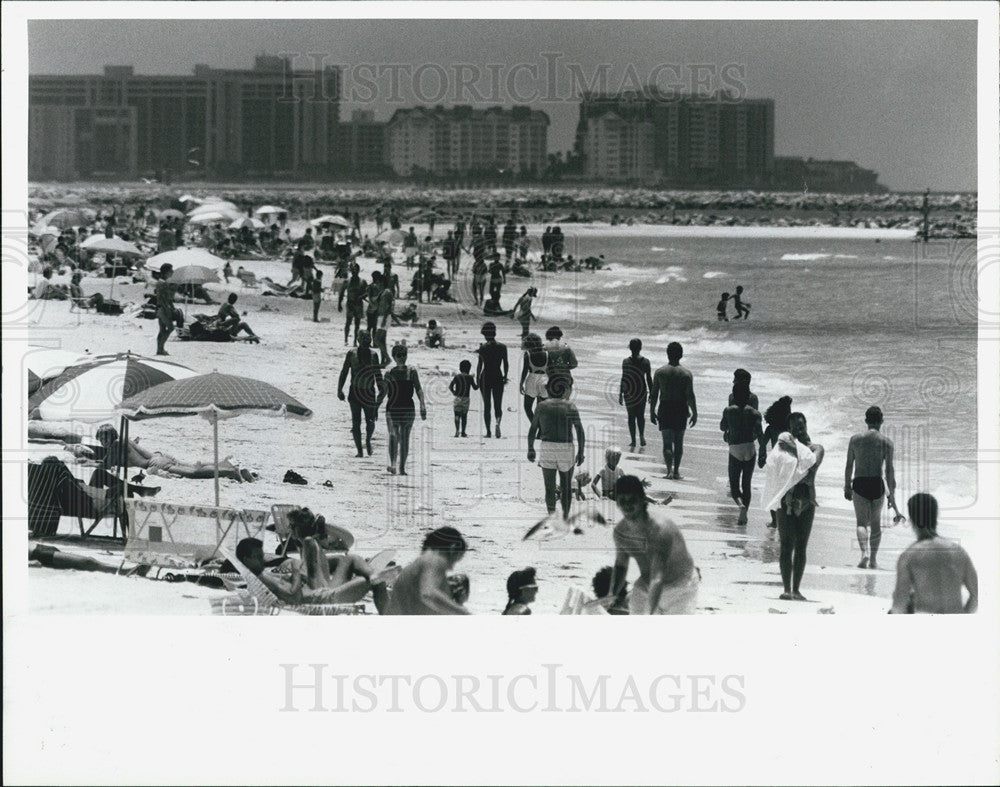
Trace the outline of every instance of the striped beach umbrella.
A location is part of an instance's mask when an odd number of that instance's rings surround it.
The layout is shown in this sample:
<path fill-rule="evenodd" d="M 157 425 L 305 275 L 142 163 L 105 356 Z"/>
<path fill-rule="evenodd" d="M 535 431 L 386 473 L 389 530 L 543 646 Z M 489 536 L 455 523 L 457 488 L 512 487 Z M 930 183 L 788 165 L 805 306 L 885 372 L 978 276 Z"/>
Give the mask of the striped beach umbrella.
<path fill-rule="evenodd" d="M 68 367 L 93 361 L 94 357 L 87 354 L 58 349 L 30 346 L 25 356 L 25 364 L 27 371 L 29 395 L 35 392 L 46 382 L 60 375 Z"/>
<path fill-rule="evenodd" d="M 207 374 L 166 382 L 145 390 L 125 400 L 119 409 L 126 418 L 133 420 L 161 417 L 174 417 L 200 415 L 212 422 L 215 466 L 215 497 L 217 508 L 219 504 L 218 448 L 218 421 L 248 412 L 261 412 L 267 414 L 305 419 L 311 417 L 312 411 L 296 399 L 268 383 L 254 379 L 212 372 Z"/>
<path fill-rule="evenodd" d="M 106 421 L 116 417 L 118 408 L 123 401 L 148 388 L 168 381 L 196 376 L 197 372 L 179 364 L 164 360 L 125 353 L 111 356 L 103 356 L 67 367 L 62 373 L 45 383 L 29 397 L 29 418 L 52 421 L 76 421 L 95 422 Z"/>

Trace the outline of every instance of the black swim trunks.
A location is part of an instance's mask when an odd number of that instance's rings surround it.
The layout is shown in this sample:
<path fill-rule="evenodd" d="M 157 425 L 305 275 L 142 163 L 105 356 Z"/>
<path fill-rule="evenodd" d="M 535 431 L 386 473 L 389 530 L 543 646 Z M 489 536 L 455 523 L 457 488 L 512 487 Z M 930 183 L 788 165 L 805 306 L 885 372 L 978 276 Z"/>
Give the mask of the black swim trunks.
<path fill-rule="evenodd" d="M 855 477 L 852 482 L 852 490 L 856 493 L 869 500 L 874 501 L 884 496 L 885 490 L 883 479 L 880 477 Z"/>
<path fill-rule="evenodd" d="M 689 415 L 689 411 L 686 404 L 681 405 L 669 404 L 665 406 L 661 404 L 657 412 L 657 420 L 660 431 L 668 430 L 678 431 L 682 431 L 686 429 Z"/>

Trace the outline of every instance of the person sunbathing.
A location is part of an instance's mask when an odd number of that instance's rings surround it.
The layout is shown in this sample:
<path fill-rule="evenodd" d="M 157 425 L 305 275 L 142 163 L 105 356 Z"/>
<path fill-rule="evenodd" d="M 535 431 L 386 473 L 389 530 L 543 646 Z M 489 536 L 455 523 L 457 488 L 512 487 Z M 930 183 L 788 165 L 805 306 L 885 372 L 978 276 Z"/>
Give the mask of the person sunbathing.
<path fill-rule="evenodd" d="M 165 453 L 157 451 L 149 451 L 139 446 L 136 441 L 130 440 L 128 444 L 126 462 L 126 467 L 135 467 L 154 473 L 163 474 L 167 473 L 184 478 L 201 479 L 213 478 L 216 473 L 215 464 L 206 462 L 184 463 Z M 106 424 L 98 429 L 97 438 L 106 451 L 106 455 L 120 457 L 119 435 L 112 425 Z M 228 478 L 238 481 L 253 481 L 257 479 L 257 475 L 248 470 L 239 468 L 226 457 L 218 465 L 218 475 L 223 478 Z"/>

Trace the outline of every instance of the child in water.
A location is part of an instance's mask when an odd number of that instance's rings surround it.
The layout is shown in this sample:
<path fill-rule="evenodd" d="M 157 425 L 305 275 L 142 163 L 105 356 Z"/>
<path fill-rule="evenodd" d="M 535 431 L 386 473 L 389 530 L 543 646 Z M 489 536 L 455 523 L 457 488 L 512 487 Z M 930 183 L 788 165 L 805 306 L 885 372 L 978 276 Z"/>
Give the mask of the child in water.
<path fill-rule="evenodd" d="M 605 454 L 606 465 L 594 478 L 591 487 L 594 492 L 598 492 L 597 486 L 600 482 L 601 488 L 600 493 L 602 497 L 615 499 L 615 485 L 618 479 L 624 474 L 619 465 L 621 452 L 612 448 L 607 448 Z"/>
<path fill-rule="evenodd" d="M 739 318 L 747 319 L 750 312 L 750 304 L 742 301 L 743 286 L 737 286 L 733 298 L 736 314 L 736 319 L 741 319 Z"/>
<path fill-rule="evenodd" d="M 460 364 L 460 372 L 454 376 L 448 388 L 455 397 L 454 402 L 454 414 L 456 430 L 455 437 L 466 437 L 467 419 L 470 403 L 470 390 L 474 389 L 478 390 L 478 386 L 471 372 L 471 361 L 463 360 Z"/>
<path fill-rule="evenodd" d="M 730 295 L 728 292 L 723 292 L 720 301 L 717 306 L 717 321 L 724 321 L 728 322 L 727 310 L 727 306 Z"/>

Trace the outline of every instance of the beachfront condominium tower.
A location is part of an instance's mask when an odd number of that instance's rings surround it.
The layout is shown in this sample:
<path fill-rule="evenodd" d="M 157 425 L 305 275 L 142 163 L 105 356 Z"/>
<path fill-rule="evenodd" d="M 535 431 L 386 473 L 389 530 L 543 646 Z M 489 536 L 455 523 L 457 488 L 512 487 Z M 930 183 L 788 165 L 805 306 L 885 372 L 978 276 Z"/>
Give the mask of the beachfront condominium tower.
<path fill-rule="evenodd" d="M 723 91 L 708 96 L 666 95 L 652 87 L 644 90 L 613 93 L 584 92 L 581 100 L 576 142 L 577 152 L 584 154 L 584 172 L 589 179 L 606 182 L 644 182 L 683 188 L 758 188 L 770 184 L 774 167 L 774 102 L 770 99 L 739 98 Z"/>
<path fill-rule="evenodd" d="M 448 109 L 438 106 L 397 110 L 389 121 L 386 130 L 386 150 L 389 164 L 397 175 L 405 177 L 420 176 L 450 177 L 457 176 L 479 176 L 493 178 L 506 173 L 514 175 L 540 175 L 546 168 L 548 115 L 521 105 L 508 109 L 497 107 L 478 109 L 463 104 Z"/>
<path fill-rule="evenodd" d="M 295 69 L 287 58 L 259 55 L 250 70 L 220 69 L 198 64 L 191 75 L 140 75 L 130 66 L 106 66 L 102 75 L 29 75 L 29 178 L 36 180 L 61 180 L 154 174 L 161 178 L 184 174 L 207 177 L 271 177 L 285 175 L 319 177 L 336 173 L 335 148 L 339 140 L 340 69 L 325 65 L 312 70 Z"/>

